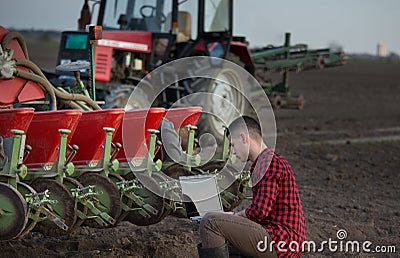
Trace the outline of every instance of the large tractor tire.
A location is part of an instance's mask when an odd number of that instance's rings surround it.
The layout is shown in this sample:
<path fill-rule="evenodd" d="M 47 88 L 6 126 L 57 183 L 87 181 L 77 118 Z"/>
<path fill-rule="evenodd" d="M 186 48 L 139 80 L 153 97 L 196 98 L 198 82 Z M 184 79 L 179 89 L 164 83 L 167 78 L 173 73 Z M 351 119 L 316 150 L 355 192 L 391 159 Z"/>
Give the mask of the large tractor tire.
<path fill-rule="evenodd" d="M 214 136 L 216 141 L 219 145 L 223 142 L 224 126 L 228 126 L 230 122 L 238 116 L 238 114 L 244 114 L 247 108 L 248 102 L 243 94 L 243 89 L 244 83 L 235 70 L 230 68 L 223 68 L 218 74 L 214 75 L 214 79 L 210 79 L 200 78 L 192 80 L 188 80 L 189 87 L 193 94 L 187 97 L 183 100 L 177 102 L 177 107 L 182 106 L 202 106 L 203 110 L 201 115 L 197 124 L 198 135 L 208 133 Z M 209 138 L 200 144 L 204 147 L 211 146 L 214 142 Z M 229 86 L 234 84 L 237 88 Z M 204 94 L 196 94 L 198 93 L 206 93 Z"/>
<path fill-rule="evenodd" d="M 102 108 L 118 108 L 135 109 L 139 109 L 143 108 L 150 107 L 151 104 L 147 94 L 141 89 L 135 89 L 135 86 L 133 85 L 124 84 L 119 86 L 113 87 L 110 91 L 110 93 L 106 96 L 105 100 L 105 104 Z M 131 93 L 135 90 L 135 94 L 131 98 Z"/>
<path fill-rule="evenodd" d="M 244 114 L 246 107 L 246 101 L 244 95 L 239 90 L 232 87 L 229 85 L 235 85 L 239 87 L 243 85 L 241 79 L 233 69 L 225 68 L 220 71 L 215 80 L 211 80 L 207 87 L 206 92 L 213 94 L 206 100 L 204 109 L 211 113 L 209 114 L 203 113 L 200 118 L 198 127 L 200 133 L 205 133 L 207 132 L 215 136 L 217 143 L 223 142 L 224 126 L 230 125 L 223 122 L 225 121 L 229 123 L 237 116 L 237 112 Z M 232 106 L 227 106 L 226 103 L 231 103 Z M 229 83 L 222 82 L 224 81 Z"/>
<path fill-rule="evenodd" d="M 252 114 L 249 110 L 250 105 L 244 94 L 248 83 L 247 78 L 242 78 L 244 73 L 240 74 L 233 66 L 228 65 L 212 75 L 213 79 L 198 78 L 193 80 L 189 80 L 188 87 L 192 93 L 204 92 L 207 93 L 206 97 L 198 97 L 194 94 L 193 97 L 189 97 L 181 104 L 184 106 L 203 106 L 203 112 L 199 119 L 198 126 L 198 134 L 201 135 L 205 133 L 209 133 L 215 137 L 217 144 L 221 144 L 223 140 L 224 130 L 224 125 L 228 126 L 230 122 L 238 116 L 238 112 L 241 115 L 245 114 L 252 115 Z M 229 52 L 226 60 L 234 63 L 241 67 L 246 66 L 240 61 L 239 57 Z M 209 145 L 213 143 L 206 140 L 203 144 Z"/>

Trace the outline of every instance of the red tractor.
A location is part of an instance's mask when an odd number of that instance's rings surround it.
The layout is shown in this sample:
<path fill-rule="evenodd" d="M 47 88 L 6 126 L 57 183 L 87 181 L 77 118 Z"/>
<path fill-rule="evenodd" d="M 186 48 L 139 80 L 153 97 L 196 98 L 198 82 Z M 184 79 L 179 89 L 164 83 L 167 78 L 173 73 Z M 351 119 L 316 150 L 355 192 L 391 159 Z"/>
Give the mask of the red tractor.
<path fill-rule="evenodd" d="M 85 0 L 78 23 L 80 31 L 63 31 L 58 58 L 58 65 L 91 58 L 90 49 L 95 45 L 94 55 L 96 88 L 90 90 L 92 98 L 104 101 L 104 107 L 122 107 L 127 106 L 139 108 L 147 105 L 149 101 L 145 92 L 135 91 L 135 98 L 128 99 L 136 85 L 148 74 L 156 68 L 171 61 L 190 56 L 209 56 L 230 60 L 241 66 L 254 76 L 256 69 L 266 70 L 266 66 L 256 62 L 243 37 L 237 37 L 232 35 L 233 13 L 233 0 L 131 0 L 117 1 L 107 0 L 95 1 L 90 9 L 88 0 Z M 181 98 L 195 92 L 201 91 L 217 94 L 231 103 L 242 113 L 246 112 L 247 104 L 243 96 L 227 84 L 245 87 L 234 70 L 224 69 L 215 78 L 222 78 L 228 84 L 213 80 L 199 82 L 195 80 L 184 80 L 166 89 L 158 98 L 156 103 L 149 103 L 158 106 L 169 107 Z M 279 106 L 289 106 L 301 108 L 303 104 L 302 98 L 291 98 L 287 82 L 288 70 L 294 66 L 293 62 L 281 63 L 278 68 L 285 70 L 283 81 L 274 85 L 269 79 L 259 78 L 260 82 L 271 101 Z M 216 117 L 203 115 L 200 120 L 200 130 L 212 133 L 218 140 L 223 138 L 222 122 Z M 94 42 L 89 39 L 89 34 L 84 30 L 85 26 L 92 21 L 94 17 L 98 18 L 96 24 L 102 26 L 102 39 Z M 56 80 L 52 80 L 53 84 L 70 89 L 77 83 L 72 74 L 58 73 Z M 285 46 L 273 51 L 275 58 L 279 55 L 286 59 L 290 58 L 289 34 L 286 39 Z M 216 113 L 224 109 L 219 101 L 205 101 L 205 103 L 188 103 L 192 105 L 212 105 L 206 109 Z M 82 79 L 89 79 L 90 69 L 82 71 Z M 263 52 L 257 55 L 257 62 L 264 56 L 271 58 Z"/>

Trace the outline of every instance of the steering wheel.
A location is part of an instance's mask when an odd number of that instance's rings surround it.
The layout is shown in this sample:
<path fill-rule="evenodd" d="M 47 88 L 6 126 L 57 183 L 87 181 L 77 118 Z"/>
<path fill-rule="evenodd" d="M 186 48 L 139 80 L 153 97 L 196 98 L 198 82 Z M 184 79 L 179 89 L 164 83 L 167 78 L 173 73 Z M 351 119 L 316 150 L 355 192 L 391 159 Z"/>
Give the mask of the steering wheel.
<path fill-rule="evenodd" d="M 155 17 L 156 9 L 156 7 L 155 6 L 147 5 L 143 5 L 140 9 L 140 15 L 144 18 L 150 18 Z M 162 12 L 161 15 L 160 22 L 163 23 L 166 21 L 166 17 Z M 147 12 L 145 11 L 146 9 L 150 9 L 150 13 L 146 14 Z"/>

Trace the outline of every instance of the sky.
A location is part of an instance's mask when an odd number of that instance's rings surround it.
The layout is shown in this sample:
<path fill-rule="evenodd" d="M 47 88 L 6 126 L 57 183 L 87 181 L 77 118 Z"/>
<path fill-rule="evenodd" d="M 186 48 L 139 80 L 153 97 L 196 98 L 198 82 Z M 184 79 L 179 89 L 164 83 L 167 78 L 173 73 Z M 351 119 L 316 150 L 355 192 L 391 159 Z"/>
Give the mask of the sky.
<path fill-rule="evenodd" d="M 290 0 L 234 0 L 234 35 L 245 36 L 250 43 L 250 47 L 257 47 L 269 45 L 283 45 L 285 32 L 291 32 L 291 44 L 305 43 L 311 48 L 321 48 L 328 47 L 334 44 L 341 46 L 347 53 L 363 53 L 376 54 L 377 44 L 382 43 L 385 47 L 387 53 L 394 52 L 400 55 L 400 0 Z M 49 29 L 61 31 L 71 29 L 75 30 L 84 0 L 1 0 L 2 8 L 0 8 L 0 25 L 7 28 L 24 29 Z"/>

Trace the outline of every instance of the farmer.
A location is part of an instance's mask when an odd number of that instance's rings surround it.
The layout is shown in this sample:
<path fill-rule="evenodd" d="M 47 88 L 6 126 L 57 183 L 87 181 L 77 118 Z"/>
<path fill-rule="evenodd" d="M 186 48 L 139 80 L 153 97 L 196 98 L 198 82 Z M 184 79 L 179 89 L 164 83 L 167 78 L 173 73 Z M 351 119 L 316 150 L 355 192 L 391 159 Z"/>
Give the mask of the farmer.
<path fill-rule="evenodd" d="M 228 242 L 231 250 L 235 249 L 242 255 L 253 257 L 298 257 L 302 255 L 301 248 L 302 243 L 306 238 L 306 230 L 302 205 L 292 169 L 287 161 L 267 146 L 263 140 L 260 126 L 257 121 L 247 116 L 236 118 L 229 126 L 229 138 L 231 145 L 231 149 L 238 159 L 244 162 L 249 160 L 253 162 L 251 169 L 251 181 L 253 196 L 251 204 L 245 209 L 235 213 L 210 212 L 205 215 L 200 224 L 200 235 L 202 243 L 198 247 L 199 257 L 229 257 Z"/>

